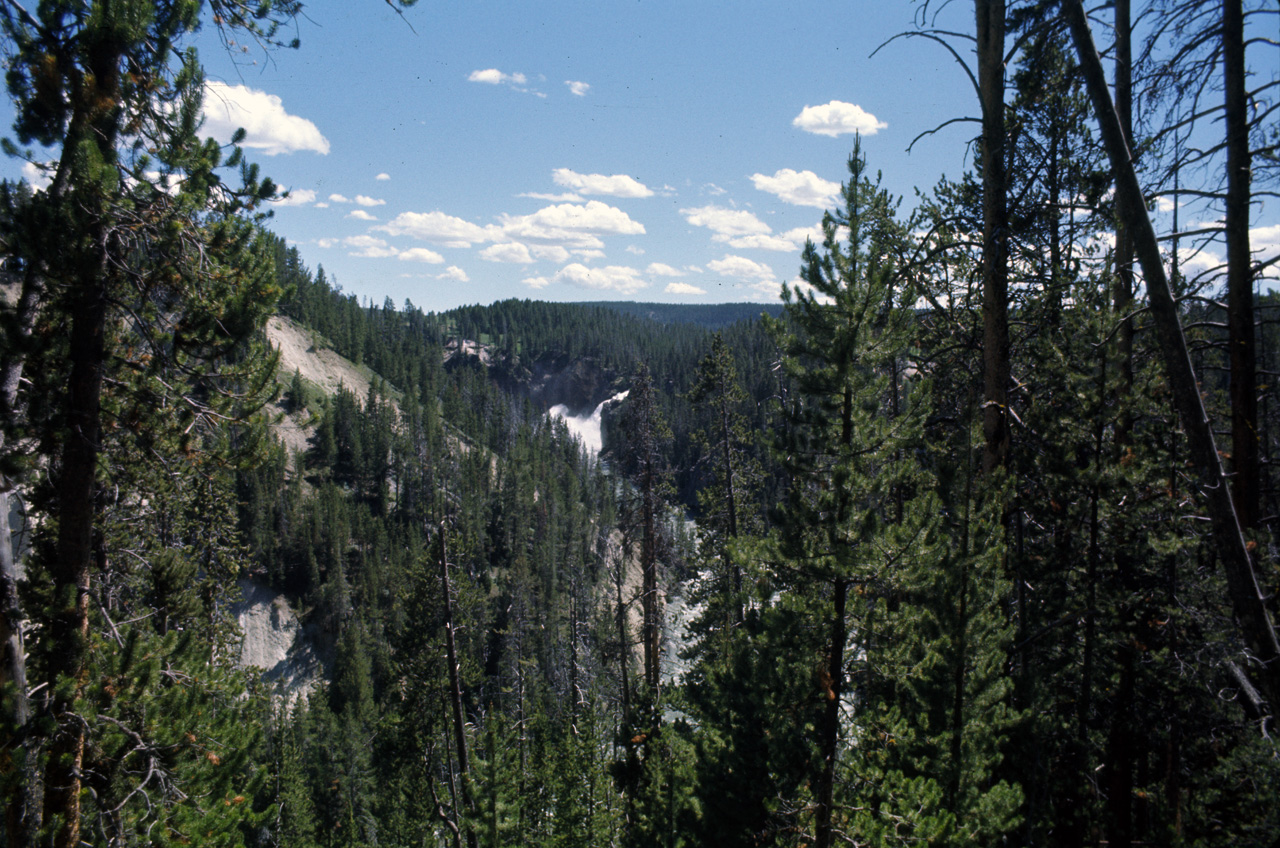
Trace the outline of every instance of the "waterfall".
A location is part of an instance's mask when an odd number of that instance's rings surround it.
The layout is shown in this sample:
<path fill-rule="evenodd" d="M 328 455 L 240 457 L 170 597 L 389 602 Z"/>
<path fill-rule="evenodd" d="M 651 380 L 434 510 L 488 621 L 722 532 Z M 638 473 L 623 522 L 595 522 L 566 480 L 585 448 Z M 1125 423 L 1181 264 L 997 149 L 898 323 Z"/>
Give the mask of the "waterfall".
<path fill-rule="evenodd" d="M 552 417 L 562 419 L 570 431 L 592 455 L 598 455 L 602 449 L 601 419 L 603 409 L 607 404 L 621 401 L 627 397 L 629 391 L 624 391 L 598 404 L 590 415 L 578 416 L 570 416 L 567 405 L 559 404 L 550 408 L 549 413 Z"/>

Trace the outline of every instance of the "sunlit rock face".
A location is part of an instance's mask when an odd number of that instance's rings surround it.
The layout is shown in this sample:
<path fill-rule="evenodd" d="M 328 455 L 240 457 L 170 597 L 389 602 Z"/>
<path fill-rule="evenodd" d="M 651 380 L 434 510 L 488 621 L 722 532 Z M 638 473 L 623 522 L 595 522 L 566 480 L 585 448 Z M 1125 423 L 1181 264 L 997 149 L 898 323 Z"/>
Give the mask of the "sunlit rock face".
<path fill-rule="evenodd" d="M 279 694 L 290 700 L 309 693 L 323 675 L 323 665 L 315 649 L 313 640 L 302 625 L 284 595 L 277 594 L 267 587 L 247 577 L 237 581 L 244 599 L 232 608 L 243 635 L 240 657 L 240 666 L 263 669 L 263 678 L 274 683 Z"/>

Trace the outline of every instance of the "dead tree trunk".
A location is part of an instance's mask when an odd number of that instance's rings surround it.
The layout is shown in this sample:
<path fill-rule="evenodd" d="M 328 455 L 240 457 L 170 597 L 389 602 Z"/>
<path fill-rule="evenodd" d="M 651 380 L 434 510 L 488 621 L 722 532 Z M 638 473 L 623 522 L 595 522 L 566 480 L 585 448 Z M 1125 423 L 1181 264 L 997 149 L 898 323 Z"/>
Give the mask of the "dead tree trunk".
<path fill-rule="evenodd" d="M 1174 403 L 1185 430 L 1191 457 L 1200 475 L 1215 539 L 1228 583 L 1228 593 L 1254 676 L 1272 711 L 1280 701 L 1280 644 L 1258 584 L 1201 396 L 1156 237 L 1117 114 L 1080 0 L 1064 0 L 1061 11 L 1070 29 L 1112 167 L 1120 212 L 1133 233 L 1135 253 L 1141 263 L 1155 328 Z"/>
<path fill-rule="evenodd" d="M 446 542 L 446 529 L 442 523 L 440 530 L 440 572 L 445 616 L 446 656 L 455 748 L 458 761 L 458 773 L 463 806 L 468 816 L 473 816 L 475 811 L 470 789 L 467 747 L 455 637 L 455 629 Z M 476 838 L 473 828 L 468 824 L 465 829 L 468 846 L 475 848 Z"/>
<path fill-rule="evenodd" d="M 1224 0 L 1222 18 L 1223 75 L 1225 99 L 1227 189 L 1224 222 L 1226 238 L 1228 334 L 1230 374 L 1229 390 L 1232 415 L 1232 448 L 1233 492 L 1241 526 L 1245 531 L 1255 526 L 1259 517 L 1260 491 L 1260 452 L 1257 411 L 1257 374 L 1253 283 L 1249 235 L 1251 158 L 1246 80 L 1243 10 L 1241 0 Z"/>
<path fill-rule="evenodd" d="M 984 445 L 983 468 L 986 473 L 1008 465 L 1011 444 L 1009 421 L 1009 389 L 1011 381 L 1010 345 L 1008 327 L 1008 221 L 1004 105 L 1004 66 L 1005 0 L 975 0 L 978 65 L 978 83 L 982 117 L 981 161 L 983 189 L 982 311 L 983 317 Z"/>

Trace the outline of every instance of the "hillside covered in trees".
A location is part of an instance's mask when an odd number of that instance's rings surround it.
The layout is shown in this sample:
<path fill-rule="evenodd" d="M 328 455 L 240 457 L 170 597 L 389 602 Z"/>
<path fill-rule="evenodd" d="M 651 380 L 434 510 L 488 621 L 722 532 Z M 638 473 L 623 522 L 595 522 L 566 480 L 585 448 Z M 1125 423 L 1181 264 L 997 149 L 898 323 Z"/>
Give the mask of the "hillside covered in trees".
<path fill-rule="evenodd" d="M 906 213 L 855 142 L 842 192 L 777 308 L 509 301 L 438 312 L 346 295 L 271 230 L 261 208 L 277 191 L 240 152 L 198 138 L 199 62 L 181 49 L 201 21 L 238 36 L 278 42 L 296 3 L 40 2 L 34 12 L 0 0 L 17 143 L 57 150 L 49 185 L 0 184 L 0 240 L 5 292 L 0 341 L 0 835 L 8 846 L 148 845 L 325 846 L 1274 845 L 1280 829 L 1275 716 L 1280 680 L 1276 631 L 1280 428 L 1278 295 L 1265 289 L 1276 259 L 1250 250 L 1250 210 L 1274 193 L 1277 134 L 1272 88 L 1245 59 L 1241 16 L 1275 12 L 1260 5 L 1153 4 L 1153 40 L 1132 44 L 1127 2 L 1090 26 L 1079 3 L 975 3 L 976 87 L 984 107 L 973 172 L 932 188 Z M 302 623 L 322 673 L 296 698 L 241 663 L 235 610 L 247 581 Z M 263 327 L 275 315 L 369 375 L 368 390 L 323 386 L 279 367 Z M 1156 239 L 1148 203 L 1191 192 L 1222 214 L 1212 228 Z M 575 440 L 553 406 L 579 417 L 602 408 L 603 451 L 596 457 Z M 1226 246 L 1222 265 L 1185 274 L 1183 241 Z M 1105 80 L 1091 39 L 1122 60 Z M 1222 141 L 1188 147 L 1186 123 Z"/>

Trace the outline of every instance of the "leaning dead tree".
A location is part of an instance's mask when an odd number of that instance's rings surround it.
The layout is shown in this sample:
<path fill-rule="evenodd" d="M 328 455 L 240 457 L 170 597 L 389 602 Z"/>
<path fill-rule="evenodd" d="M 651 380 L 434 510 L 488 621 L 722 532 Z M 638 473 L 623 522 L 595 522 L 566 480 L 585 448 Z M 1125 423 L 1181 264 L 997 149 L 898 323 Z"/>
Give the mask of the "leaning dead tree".
<path fill-rule="evenodd" d="M 1275 706 L 1280 704 L 1280 644 L 1257 581 L 1250 550 L 1247 545 L 1200 392 L 1157 239 L 1134 168 L 1129 148 L 1107 85 L 1105 74 L 1080 0 L 1062 0 L 1062 14 L 1070 30 L 1112 168 L 1120 214 L 1129 233 L 1143 273 L 1158 342 L 1177 412 L 1186 432 L 1191 456 L 1199 475 L 1228 586 L 1228 594 L 1248 658 L 1247 670 L 1256 683 L 1259 697 L 1253 697 L 1252 709 L 1269 720 Z"/>

